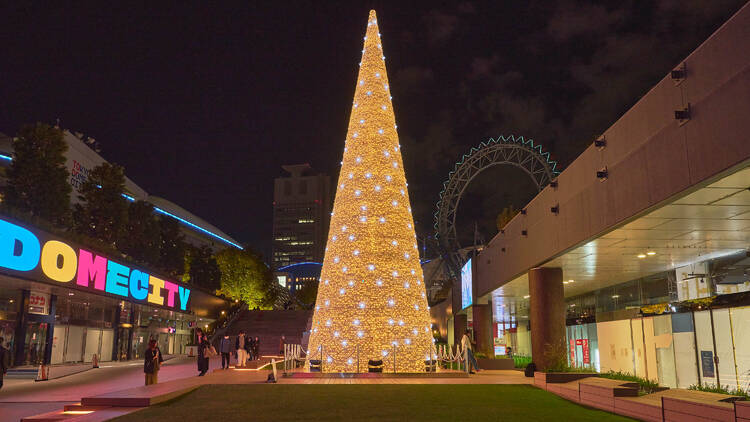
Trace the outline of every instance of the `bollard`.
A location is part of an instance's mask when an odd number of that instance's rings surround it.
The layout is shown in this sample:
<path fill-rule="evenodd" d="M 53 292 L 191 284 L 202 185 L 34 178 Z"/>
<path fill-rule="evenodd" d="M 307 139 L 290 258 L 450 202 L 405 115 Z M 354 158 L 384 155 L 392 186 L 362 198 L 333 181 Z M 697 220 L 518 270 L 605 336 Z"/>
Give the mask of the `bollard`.
<path fill-rule="evenodd" d="M 272 372 L 272 376 L 273 376 L 272 380 L 268 380 L 271 381 L 269 382 L 276 383 L 277 379 L 276 360 L 274 359 L 271 360 Z"/>
<path fill-rule="evenodd" d="M 99 368 L 98 358 L 97 354 L 93 354 L 92 357 L 92 368 Z"/>
<path fill-rule="evenodd" d="M 43 364 L 39 366 L 37 377 L 34 381 L 44 381 L 48 380 L 49 374 L 49 367 Z"/>

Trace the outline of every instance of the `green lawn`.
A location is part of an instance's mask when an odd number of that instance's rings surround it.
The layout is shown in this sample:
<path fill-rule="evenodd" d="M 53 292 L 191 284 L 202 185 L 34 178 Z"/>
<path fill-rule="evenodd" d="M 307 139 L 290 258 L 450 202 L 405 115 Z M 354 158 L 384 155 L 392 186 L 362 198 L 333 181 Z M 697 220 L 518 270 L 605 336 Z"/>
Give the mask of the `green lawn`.
<path fill-rule="evenodd" d="M 118 418 L 117 422 L 170 421 L 259 421 L 366 420 L 389 421 L 395 420 L 464 421 L 545 421 L 549 420 L 568 421 L 625 421 L 630 419 L 576 405 L 545 391 L 526 385 L 443 385 L 427 384 L 391 385 L 335 385 L 318 384 L 298 385 L 206 385 L 182 397 Z"/>

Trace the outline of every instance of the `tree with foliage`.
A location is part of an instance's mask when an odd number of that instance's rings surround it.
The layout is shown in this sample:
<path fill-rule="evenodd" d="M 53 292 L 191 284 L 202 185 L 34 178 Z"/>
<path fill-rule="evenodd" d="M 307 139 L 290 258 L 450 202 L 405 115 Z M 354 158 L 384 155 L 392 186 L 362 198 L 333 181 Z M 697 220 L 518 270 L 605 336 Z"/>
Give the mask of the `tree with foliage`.
<path fill-rule="evenodd" d="M 218 253 L 216 257 L 221 271 L 221 287 L 218 293 L 223 294 L 232 299 L 238 299 L 247 304 L 249 308 L 272 309 L 277 293 L 273 288 L 274 284 L 271 270 L 267 267 L 259 255 L 249 250 L 241 250 L 233 248 L 228 248 Z"/>
<path fill-rule="evenodd" d="M 153 207 L 150 203 L 143 201 L 136 201 L 129 204 L 128 209 L 128 216 L 124 235 L 118 240 L 117 245 L 119 250 L 136 260 L 149 265 L 159 266 L 160 256 L 161 237 L 159 222 L 153 213 Z"/>
<path fill-rule="evenodd" d="M 128 202 L 122 195 L 125 190 L 125 180 L 123 167 L 105 162 L 91 170 L 87 179 L 81 187 L 80 203 L 75 205 L 74 216 L 75 229 L 80 233 L 94 238 L 115 246 L 120 242 L 127 229 L 128 215 Z"/>
<path fill-rule="evenodd" d="M 496 221 L 496 225 L 499 232 L 504 229 L 505 225 L 507 225 L 519 211 L 515 209 L 512 204 L 509 206 L 504 208 L 501 213 L 497 215 Z"/>
<path fill-rule="evenodd" d="M 65 165 L 66 161 L 65 154 L 68 148 L 61 130 L 46 124 L 24 125 L 13 142 L 14 158 L 7 172 L 8 181 L 5 190 L 4 200 L 8 206 L 66 228 L 70 222 L 70 199 L 71 187 L 68 181 L 68 175 Z"/>
<path fill-rule="evenodd" d="M 187 269 L 186 273 L 188 277 L 182 279 L 212 292 L 220 289 L 222 274 L 216 259 L 212 254 L 212 250 L 206 246 L 198 247 L 188 246 L 187 250 L 186 259 Z"/>
<path fill-rule="evenodd" d="M 163 216 L 158 218 L 158 228 L 160 237 L 159 250 L 159 267 L 166 271 L 167 275 L 174 277 L 184 273 L 185 263 L 186 245 L 178 223 L 174 219 Z"/>

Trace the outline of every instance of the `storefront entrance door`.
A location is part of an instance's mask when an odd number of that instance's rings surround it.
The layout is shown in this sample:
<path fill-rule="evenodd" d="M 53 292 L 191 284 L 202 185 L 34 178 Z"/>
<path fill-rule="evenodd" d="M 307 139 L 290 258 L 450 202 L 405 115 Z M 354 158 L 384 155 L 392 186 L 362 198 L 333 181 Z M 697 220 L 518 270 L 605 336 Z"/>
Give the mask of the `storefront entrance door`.
<path fill-rule="evenodd" d="M 46 323 L 32 321 L 27 323 L 24 347 L 24 358 L 23 365 L 31 365 L 35 366 L 43 363 L 46 348 L 48 324 Z"/>

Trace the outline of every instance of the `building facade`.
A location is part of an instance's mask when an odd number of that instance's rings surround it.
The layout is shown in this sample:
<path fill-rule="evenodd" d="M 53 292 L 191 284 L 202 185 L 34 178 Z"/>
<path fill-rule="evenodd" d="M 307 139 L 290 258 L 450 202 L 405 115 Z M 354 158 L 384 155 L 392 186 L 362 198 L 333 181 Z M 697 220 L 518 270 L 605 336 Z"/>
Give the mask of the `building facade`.
<path fill-rule="evenodd" d="M 671 387 L 687 388 L 695 384 L 747 389 L 750 385 L 750 221 L 750 87 L 750 5 L 746 5 L 662 79 L 558 176 L 554 185 L 547 186 L 476 256 L 468 305 L 455 306 L 467 296 L 454 287 L 452 294 L 452 310 L 434 306 L 436 325 L 453 324 L 455 333 L 471 327 L 481 351 L 491 351 L 491 345 L 510 346 L 515 354 L 530 355 L 543 370 L 545 346 L 561 344 L 571 366 L 625 372 Z"/>
<path fill-rule="evenodd" d="M 292 264 L 304 262 L 322 262 L 330 218 L 331 202 L 330 177 L 323 174 L 315 173 L 309 164 L 281 166 L 290 176 L 277 178 L 274 182 L 274 195 L 272 268 L 277 269 Z"/>
<path fill-rule="evenodd" d="M 222 311 L 228 310 L 231 304 L 226 300 L 177 281 L 160 276 L 149 269 L 128 263 L 118 257 L 111 257 L 5 216 L 0 216 L 0 336 L 9 351 L 10 366 L 34 366 L 42 364 L 57 364 L 91 362 L 95 354 L 99 361 L 141 359 L 150 339 L 157 340 L 163 354 L 182 354 L 191 340 L 194 328 L 203 327 L 218 318 Z"/>
<path fill-rule="evenodd" d="M 280 286 L 289 290 L 290 298 L 295 298 L 298 291 L 300 291 L 303 287 L 309 283 L 318 284 L 320 280 L 320 276 L 322 263 L 314 262 L 303 262 L 288 265 L 277 269 L 273 274 L 277 282 Z M 306 303 L 307 306 L 312 303 Z"/>

